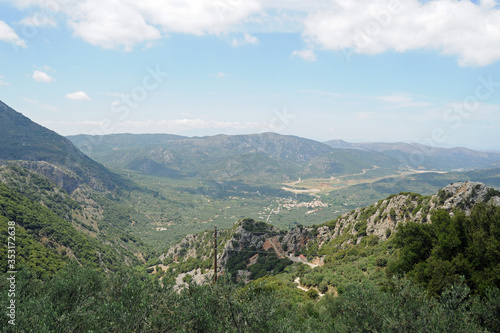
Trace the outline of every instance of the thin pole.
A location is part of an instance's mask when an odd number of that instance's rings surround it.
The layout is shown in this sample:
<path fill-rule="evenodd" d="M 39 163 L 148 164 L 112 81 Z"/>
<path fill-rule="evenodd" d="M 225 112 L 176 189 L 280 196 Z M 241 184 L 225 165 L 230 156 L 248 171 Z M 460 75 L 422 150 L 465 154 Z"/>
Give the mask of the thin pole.
<path fill-rule="evenodd" d="M 214 227 L 214 279 L 213 283 L 215 284 L 217 280 L 217 227 Z"/>

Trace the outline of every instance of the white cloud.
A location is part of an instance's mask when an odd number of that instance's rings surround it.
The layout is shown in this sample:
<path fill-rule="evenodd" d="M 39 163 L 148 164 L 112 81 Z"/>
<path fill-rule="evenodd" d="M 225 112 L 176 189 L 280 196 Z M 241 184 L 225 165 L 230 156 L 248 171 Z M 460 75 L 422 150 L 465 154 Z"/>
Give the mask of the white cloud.
<path fill-rule="evenodd" d="M 0 41 L 3 41 L 13 43 L 18 46 L 22 47 L 26 47 L 26 43 L 22 40 L 19 37 L 13 29 L 3 21 L 0 20 Z"/>
<path fill-rule="evenodd" d="M 92 121 L 88 120 L 82 121 L 52 121 L 48 120 L 50 121 L 41 121 L 40 123 L 44 125 L 53 125 L 74 126 L 85 126 L 89 125 L 94 126 L 101 126 L 108 125 L 107 122 L 103 121 Z"/>
<path fill-rule="evenodd" d="M 74 100 L 86 101 L 90 101 L 91 99 L 86 93 L 82 91 L 77 91 L 79 92 L 70 93 L 66 94 L 66 98 Z"/>
<path fill-rule="evenodd" d="M 38 70 L 34 70 L 33 76 L 32 76 L 35 81 L 40 82 L 49 83 L 55 81 L 55 79 L 46 73 Z"/>
<path fill-rule="evenodd" d="M 232 42 L 232 46 L 240 46 L 249 44 L 254 45 L 259 44 L 259 40 L 258 38 L 247 33 L 244 33 L 243 38 L 241 39 L 234 38 Z"/>
<path fill-rule="evenodd" d="M 131 0 L 82 0 L 80 1 L 66 1 L 58 3 L 57 10 L 65 14 L 68 19 L 68 24 L 73 30 L 74 35 L 83 39 L 89 43 L 103 48 L 114 49 L 123 47 L 125 51 L 129 51 L 138 44 L 146 41 L 146 46 L 170 33 L 183 33 L 196 35 L 229 33 L 237 30 L 241 31 L 241 24 L 253 15 L 261 11 L 261 0 L 210 0 L 198 0 L 168 1 L 146 0 L 139 1 Z M 22 0 L 16 4 L 20 7 L 38 6 L 43 9 L 46 5 L 44 1 L 36 0 Z M 32 21 L 28 18 L 22 21 L 23 23 L 42 24 L 49 25 L 53 23 L 50 18 L 44 21 L 40 18 L 32 17 Z M 243 39 L 248 43 L 256 43 L 256 38 L 249 35 Z"/>
<path fill-rule="evenodd" d="M 418 101 L 406 93 L 400 93 L 396 94 L 374 97 L 378 100 L 391 104 L 392 108 L 415 107 L 427 107 L 433 104 L 425 101 Z"/>
<path fill-rule="evenodd" d="M 125 51 L 130 51 L 135 44 L 145 41 L 155 40 L 161 38 L 161 33 L 157 28 L 147 23 L 140 11 L 133 7 L 128 1 L 120 2 L 116 0 L 106 0 L 102 1 L 94 0 L 86 0 L 74 4 L 67 9 L 67 13 L 69 17 L 69 25 L 74 31 L 74 35 L 80 37 L 91 44 L 108 49 L 113 49 L 122 46 Z"/>
<path fill-rule="evenodd" d="M 253 14 L 261 11 L 261 5 L 259 0 L 247 0 L 243 1 L 225 0 L 216 1 L 196 0 L 170 1 L 161 2 L 154 0 L 145 0 L 143 1 L 130 1 L 144 16 L 149 21 L 153 24 L 161 26 L 164 31 L 185 33 L 198 35 L 202 35 L 207 33 L 216 34 L 228 32 L 231 27 L 239 23 Z"/>
<path fill-rule="evenodd" d="M 38 12 L 34 14 L 34 15 L 23 18 L 19 23 L 23 25 L 37 27 L 56 27 L 57 25 L 53 18 L 45 13 Z"/>
<path fill-rule="evenodd" d="M 167 1 L 145 0 L 141 1 L 129 0 L 84 0 L 65 2 L 57 7 L 68 16 L 68 24 L 73 30 L 74 35 L 83 39 L 89 43 L 103 48 L 114 49 L 123 47 L 124 51 L 129 51 L 139 43 L 146 42 L 146 46 L 170 33 L 184 33 L 197 35 L 212 34 L 219 34 L 231 32 L 231 28 L 237 25 L 261 9 L 260 0 L 237 1 L 229 0 L 213 1 L 199 0 Z M 41 5 L 38 1 L 28 0 L 20 6 L 26 6 L 30 4 Z M 255 37 L 249 36 L 247 43 L 255 43 Z M 52 24 L 51 20 L 42 23 L 46 25 Z M 28 23 L 35 20 L 26 20 L 22 21 Z"/>
<path fill-rule="evenodd" d="M 457 56 L 460 66 L 482 66 L 490 64 L 500 59 L 500 7 L 497 0 L 483 0 L 475 3 L 470 0 L 435 0 L 431 1 L 413 0 L 318 0 L 307 2 L 296 0 L 182 0 L 168 1 L 146 0 L 82 0 L 78 1 L 65 1 L 58 4 L 57 12 L 67 16 L 67 20 L 75 35 L 96 46 L 112 49 L 122 48 L 128 51 L 138 44 L 152 45 L 168 33 L 182 33 L 198 35 L 211 34 L 221 35 L 240 32 L 244 36 L 230 40 L 234 46 L 259 43 L 258 39 L 247 32 L 302 32 L 305 39 L 314 48 L 343 51 L 347 57 L 353 54 L 375 54 L 389 51 L 404 52 L 420 49 L 434 49 L 445 55 Z M 25 47 L 25 44 L 9 26 L 0 20 L 0 40 L 6 40 Z M 55 26 L 52 18 L 40 18 L 35 15 L 20 22 L 41 26 Z M 312 50 L 297 50 L 292 54 L 313 62 L 317 58 Z M 20 0 L 17 5 L 24 8 L 33 5 L 43 8 L 45 2 L 41 0 Z"/>
<path fill-rule="evenodd" d="M 313 50 L 307 49 L 303 49 L 305 50 L 297 50 L 292 52 L 291 56 L 294 57 L 299 57 L 306 61 L 310 61 L 311 62 L 316 61 L 316 55 Z"/>
<path fill-rule="evenodd" d="M 0 85 L 6 85 L 4 86 L 10 85 L 10 84 L 4 81 L 3 82 L 4 76 L 0 76 Z"/>
<path fill-rule="evenodd" d="M 264 0 L 263 4 L 267 8 L 272 8 L 282 10 L 286 10 L 296 12 L 321 11 L 325 10 L 331 7 L 332 1 L 330 0 L 316 0 L 312 1 L 290 0 Z"/>
<path fill-rule="evenodd" d="M 104 134 L 99 130 L 102 128 L 110 128 L 109 133 L 162 133 L 181 134 L 198 133 L 205 136 L 207 132 L 212 131 L 218 133 L 236 131 L 237 133 L 244 132 L 258 133 L 267 125 L 265 123 L 255 122 L 223 121 L 211 119 L 193 118 L 183 118 L 183 119 L 132 121 L 119 121 L 110 123 L 105 120 L 75 120 L 71 121 L 65 120 L 55 120 L 41 121 L 41 124 L 50 128 L 57 132 L 65 135 L 74 134 Z"/>
<path fill-rule="evenodd" d="M 310 41 L 326 49 L 335 50 L 343 50 L 348 57 L 353 53 L 366 54 L 374 54 L 390 51 L 403 52 L 419 49 L 435 49 L 446 55 L 458 56 L 458 63 L 463 66 L 484 66 L 500 59 L 500 8 L 496 7 L 494 0 L 483 0 L 479 5 L 468 1 L 446 0 L 421 2 L 417 0 L 394 1 L 374 0 L 368 2 L 361 0 L 346 1 L 342 0 L 333 0 L 330 10 L 310 14 L 305 22 L 304 36 Z"/>
<path fill-rule="evenodd" d="M 214 77 L 221 78 L 226 77 L 227 75 L 227 74 L 220 72 L 216 73 L 209 73 L 209 75 Z"/>

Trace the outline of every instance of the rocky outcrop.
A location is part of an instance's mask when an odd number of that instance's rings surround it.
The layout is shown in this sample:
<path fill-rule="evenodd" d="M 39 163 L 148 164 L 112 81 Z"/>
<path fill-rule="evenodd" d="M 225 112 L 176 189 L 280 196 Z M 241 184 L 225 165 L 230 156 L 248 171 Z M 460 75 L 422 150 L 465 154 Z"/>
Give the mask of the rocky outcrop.
<path fill-rule="evenodd" d="M 488 203 L 500 206 L 500 198 L 496 192 L 492 189 L 479 182 L 466 182 L 464 183 L 454 183 L 447 186 L 440 190 L 434 197 L 438 199 L 441 207 L 449 211 L 450 211 L 457 207 L 463 210 L 469 215 L 471 209 L 478 203 Z"/>
<path fill-rule="evenodd" d="M 357 242 L 364 236 L 374 234 L 384 240 L 396 230 L 397 226 L 402 223 L 412 222 L 423 223 L 430 222 L 432 212 L 438 209 L 445 209 L 453 216 L 453 210 L 458 209 L 462 210 L 469 215 L 471 208 L 480 203 L 486 203 L 500 206 L 500 192 L 488 187 L 481 183 L 468 181 L 449 184 L 433 196 L 425 197 L 415 193 L 402 193 L 390 196 L 369 207 L 356 209 L 339 217 L 336 222 L 330 238 L 334 238 L 347 233 L 359 236 Z M 322 230 L 318 243 L 320 247 L 330 239 L 327 230 Z"/>
<path fill-rule="evenodd" d="M 307 258 L 300 259 L 299 254 L 310 247 L 320 249 L 326 244 L 337 239 L 342 240 L 339 246 L 344 247 L 354 243 L 358 243 L 366 236 L 375 235 L 381 239 L 387 239 L 396 229 L 399 224 L 411 222 L 424 223 L 431 223 L 431 214 L 437 209 L 445 209 L 452 215 L 456 209 L 464 210 L 467 215 L 473 207 L 480 203 L 488 203 L 500 206 L 500 192 L 490 188 L 481 183 L 473 182 L 463 182 L 448 185 L 432 196 L 422 196 L 418 194 L 409 192 L 392 195 L 369 207 L 359 208 L 340 216 L 335 220 L 318 227 L 298 227 L 286 232 L 263 222 L 257 222 L 251 219 L 240 220 L 231 230 L 222 231 L 218 233 L 219 244 L 218 249 L 219 273 L 223 272 L 231 258 L 241 252 L 250 254 L 246 256 L 239 256 L 244 262 L 244 267 L 250 267 L 258 262 L 260 257 L 273 253 L 279 258 L 287 258 L 295 262 L 308 262 Z M 205 261 L 213 256 L 213 232 L 207 231 L 196 235 L 188 235 L 159 258 L 180 263 L 194 257 Z M 322 265 L 322 258 L 315 258 L 311 265 Z M 241 270 L 246 277 L 247 271 Z"/>
<path fill-rule="evenodd" d="M 167 259 L 174 262 L 185 261 L 190 258 L 197 258 L 201 260 L 205 260 L 208 259 L 212 252 L 213 242 L 213 232 L 206 231 L 201 233 L 195 234 L 188 234 L 177 243 L 169 248 L 166 253 L 164 253 L 158 258 L 163 261 Z"/>
<path fill-rule="evenodd" d="M 31 170 L 49 179 L 53 183 L 58 186 L 64 189 L 68 193 L 72 193 L 76 189 L 83 183 L 82 179 L 73 172 L 67 169 L 42 161 L 20 161 L 16 163 L 23 167 Z"/>

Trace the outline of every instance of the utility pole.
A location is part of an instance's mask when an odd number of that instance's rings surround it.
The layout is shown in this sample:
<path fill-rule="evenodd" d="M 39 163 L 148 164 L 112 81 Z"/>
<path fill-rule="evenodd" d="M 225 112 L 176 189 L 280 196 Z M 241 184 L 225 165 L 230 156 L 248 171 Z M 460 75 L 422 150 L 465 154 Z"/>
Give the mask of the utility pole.
<path fill-rule="evenodd" d="M 213 283 L 215 284 L 217 280 L 217 228 L 215 225 L 214 230 L 214 278 Z"/>

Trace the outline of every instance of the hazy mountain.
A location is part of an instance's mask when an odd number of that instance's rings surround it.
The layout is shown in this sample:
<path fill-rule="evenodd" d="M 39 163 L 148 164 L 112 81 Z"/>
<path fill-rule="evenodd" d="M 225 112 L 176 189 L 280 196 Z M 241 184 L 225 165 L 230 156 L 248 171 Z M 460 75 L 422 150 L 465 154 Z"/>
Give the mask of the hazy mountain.
<path fill-rule="evenodd" d="M 304 175 L 315 175 L 320 176 L 330 175 L 337 176 L 342 175 L 359 174 L 371 169 L 378 168 L 382 168 L 395 171 L 398 165 L 398 160 L 389 156 L 376 152 L 348 149 L 335 149 L 335 151 L 317 156 L 309 161 L 307 165 L 300 173 Z"/>
<path fill-rule="evenodd" d="M 311 176 L 328 177 L 332 175 L 344 175 L 363 172 L 363 169 L 380 168 L 395 168 L 398 164 L 398 160 L 378 152 L 368 152 L 357 150 L 338 150 L 318 141 L 292 136 L 288 136 L 271 133 L 249 135 L 222 135 L 189 138 L 164 134 L 144 135 L 136 135 L 126 134 L 99 136 L 80 135 L 67 137 L 79 148 L 97 161 L 109 166 L 171 177 L 192 176 L 196 175 L 214 178 L 255 180 L 260 179 L 295 179 L 301 176 Z"/>
<path fill-rule="evenodd" d="M 202 137 L 187 137 L 165 134 L 117 134 L 101 136 L 80 135 L 68 137 L 75 145 L 92 158 L 110 167 L 131 170 L 153 175 L 173 178 L 198 176 L 213 179 L 259 181 L 284 181 L 299 178 L 340 176 L 360 174 L 370 170 L 380 176 L 410 169 L 440 170 L 445 171 L 496 167 L 500 165 L 500 153 L 475 151 L 465 148 L 434 148 L 418 144 L 396 143 L 350 143 L 340 140 L 335 140 L 324 143 L 308 139 L 271 133 L 249 135 L 221 135 Z"/>
<path fill-rule="evenodd" d="M 265 133 L 252 135 L 221 135 L 202 137 L 184 137 L 166 134 L 116 134 L 101 136 L 80 135 L 67 137 L 84 152 L 90 155 L 102 158 L 104 154 L 114 151 L 118 154 L 133 151 L 138 148 L 146 150 L 158 147 L 170 148 L 185 156 L 215 159 L 249 153 L 258 153 L 273 158 L 295 162 L 303 162 L 323 153 L 331 152 L 331 148 L 327 145 L 316 141 L 292 136 L 284 136 L 273 133 Z M 161 152 L 150 151 L 154 154 L 160 154 Z"/>
<path fill-rule="evenodd" d="M 400 160 L 401 164 L 413 169 L 420 169 L 418 168 L 441 170 L 473 169 L 478 168 L 491 168 L 500 166 L 500 152 L 483 152 L 461 147 L 451 148 L 447 148 L 433 147 L 415 143 L 403 143 L 399 142 L 395 143 L 351 143 L 341 140 L 332 140 L 324 142 L 334 148 L 353 149 L 357 149 L 365 151 L 370 151 L 381 152 L 389 156 Z"/>
<path fill-rule="evenodd" d="M 0 161 L 18 161 L 23 166 L 36 171 L 52 179 L 70 193 L 80 184 L 85 183 L 98 190 L 112 189 L 116 187 L 116 183 L 120 181 L 119 177 L 85 155 L 66 138 L 32 121 L 0 101 L 0 148 Z"/>

